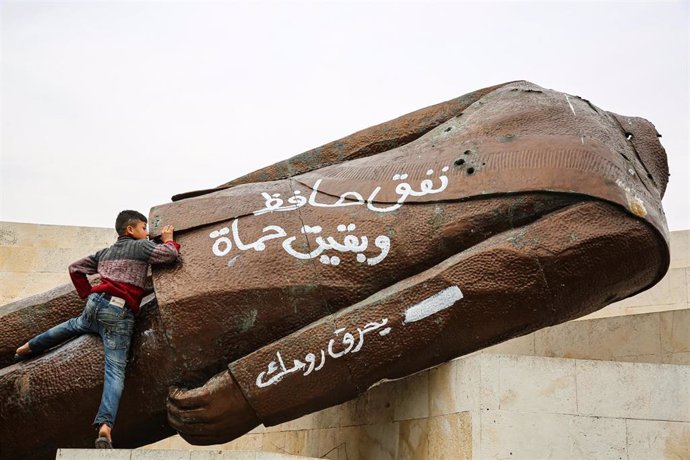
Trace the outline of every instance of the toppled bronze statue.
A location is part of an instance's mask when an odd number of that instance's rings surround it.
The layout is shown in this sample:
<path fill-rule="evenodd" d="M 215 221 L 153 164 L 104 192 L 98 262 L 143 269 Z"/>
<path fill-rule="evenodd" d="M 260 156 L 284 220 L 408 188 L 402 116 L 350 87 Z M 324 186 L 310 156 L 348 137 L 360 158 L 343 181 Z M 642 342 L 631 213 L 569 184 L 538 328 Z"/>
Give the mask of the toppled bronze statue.
<path fill-rule="evenodd" d="M 259 425 L 280 423 L 354 398 L 379 380 L 403 377 L 478 349 L 586 314 L 651 287 L 663 277 L 669 265 L 668 233 L 661 204 L 668 177 L 667 158 L 652 124 L 647 121 L 603 111 L 586 100 L 521 81 L 494 86 L 389 121 L 212 189 L 177 196 L 172 203 L 152 208 L 149 221 L 152 237 L 166 224 L 173 224 L 182 249 L 182 264 L 153 271 L 153 295 L 138 318 L 117 429 L 118 447 L 138 447 L 178 432 L 195 444 L 225 443 Z M 4 307 L 0 317 L 0 383 L 0 458 L 49 457 L 57 447 L 86 447 L 93 439 L 87 428 L 102 387 L 103 352 L 94 337 L 82 337 L 26 363 L 9 365 L 15 347 L 36 333 L 80 312 L 84 305 L 68 285 Z"/>

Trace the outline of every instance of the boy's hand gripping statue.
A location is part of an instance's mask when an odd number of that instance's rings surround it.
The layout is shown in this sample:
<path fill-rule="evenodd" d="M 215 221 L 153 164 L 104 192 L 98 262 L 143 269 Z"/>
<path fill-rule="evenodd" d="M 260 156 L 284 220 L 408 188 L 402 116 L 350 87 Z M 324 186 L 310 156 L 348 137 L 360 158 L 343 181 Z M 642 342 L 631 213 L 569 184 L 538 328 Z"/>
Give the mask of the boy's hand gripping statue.
<path fill-rule="evenodd" d="M 182 248 L 182 264 L 153 271 L 155 294 L 138 318 L 117 429 L 118 447 L 133 447 L 156 441 L 177 431 L 193 444 L 225 443 L 260 424 L 273 425 L 352 399 L 380 380 L 398 378 L 507 339 L 587 314 L 650 287 L 662 278 L 669 264 L 668 234 L 661 203 L 668 177 L 666 156 L 653 126 L 647 121 L 606 112 L 583 99 L 522 82 L 512 82 L 481 90 L 407 115 L 308 152 L 213 189 L 176 196 L 172 203 L 152 208 L 149 221 L 152 237 L 172 223 Z M 83 431 L 99 399 L 102 383 L 102 353 L 96 340 L 86 336 L 29 362 L 0 369 L 0 456 L 48 456 L 56 447 L 89 445 L 92 435 Z M 5 307 L 0 324 L 0 350 L 4 355 L 32 334 L 80 311 L 82 304 L 66 287 Z"/>

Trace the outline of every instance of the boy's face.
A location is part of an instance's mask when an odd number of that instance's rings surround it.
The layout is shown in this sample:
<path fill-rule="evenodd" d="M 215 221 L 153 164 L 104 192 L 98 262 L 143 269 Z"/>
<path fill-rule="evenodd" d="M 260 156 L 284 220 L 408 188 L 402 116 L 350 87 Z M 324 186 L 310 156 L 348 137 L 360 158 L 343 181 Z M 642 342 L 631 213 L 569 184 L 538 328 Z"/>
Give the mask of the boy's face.
<path fill-rule="evenodd" d="M 145 239 L 148 238 L 149 232 L 148 234 L 147 226 L 146 222 L 139 221 L 133 226 L 128 226 L 126 230 L 127 234 L 128 235 L 137 240 Z"/>

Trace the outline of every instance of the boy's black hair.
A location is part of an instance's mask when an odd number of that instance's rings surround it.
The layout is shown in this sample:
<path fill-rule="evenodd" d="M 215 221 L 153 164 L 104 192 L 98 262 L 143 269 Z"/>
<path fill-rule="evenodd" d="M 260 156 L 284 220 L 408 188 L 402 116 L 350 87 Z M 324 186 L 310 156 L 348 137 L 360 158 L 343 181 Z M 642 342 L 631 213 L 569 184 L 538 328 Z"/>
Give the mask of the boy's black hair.
<path fill-rule="evenodd" d="M 147 218 L 142 214 L 137 211 L 131 210 L 124 210 L 119 213 L 116 219 L 115 228 L 117 232 L 120 236 L 124 235 L 128 226 L 134 226 L 140 221 L 147 223 Z"/>

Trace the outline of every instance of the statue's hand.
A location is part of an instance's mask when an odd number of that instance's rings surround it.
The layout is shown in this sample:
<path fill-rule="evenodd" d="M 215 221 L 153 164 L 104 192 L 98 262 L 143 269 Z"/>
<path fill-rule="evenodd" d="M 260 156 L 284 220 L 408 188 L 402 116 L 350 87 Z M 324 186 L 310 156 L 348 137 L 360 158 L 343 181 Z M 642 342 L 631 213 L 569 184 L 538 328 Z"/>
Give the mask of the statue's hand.
<path fill-rule="evenodd" d="M 201 387 L 195 389 L 187 390 L 172 387 L 169 392 L 167 404 L 168 416 L 168 422 L 187 442 L 197 445 L 207 445 L 227 442 L 244 434 L 260 424 L 254 412 L 246 401 L 239 388 L 234 381 L 230 373 L 226 370 L 214 376 Z"/>

